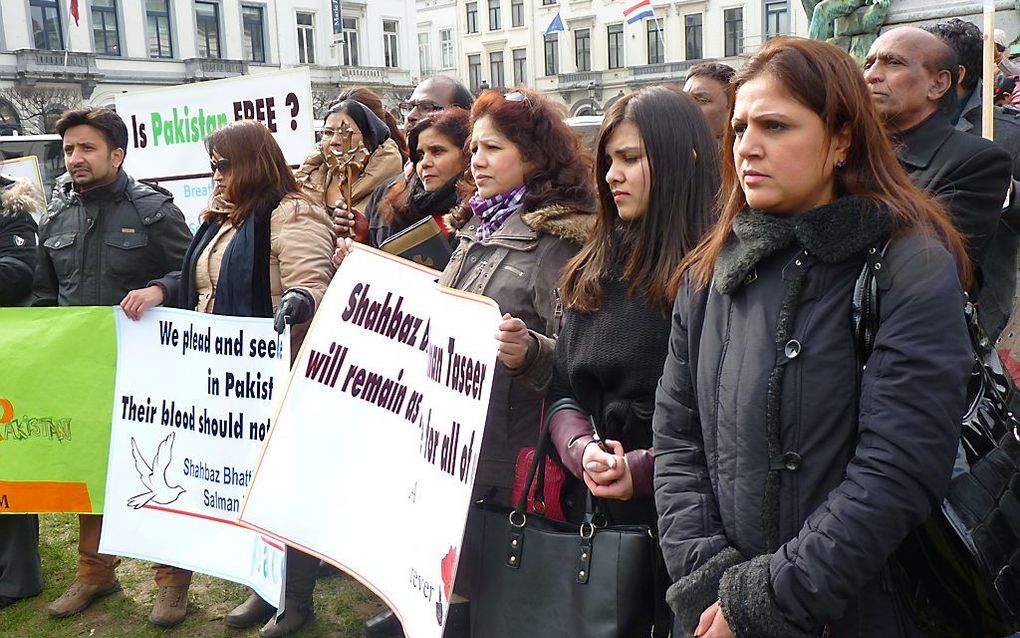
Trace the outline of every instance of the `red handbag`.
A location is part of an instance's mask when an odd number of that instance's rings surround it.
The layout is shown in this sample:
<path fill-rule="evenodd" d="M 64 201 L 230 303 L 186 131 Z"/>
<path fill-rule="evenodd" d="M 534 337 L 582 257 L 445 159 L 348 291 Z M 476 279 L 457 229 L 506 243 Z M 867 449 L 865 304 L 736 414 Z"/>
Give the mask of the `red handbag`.
<path fill-rule="evenodd" d="M 560 521 L 566 521 L 561 499 L 566 480 L 565 469 L 553 459 L 546 457 L 545 461 L 536 473 L 536 478 L 528 495 L 526 506 L 527 511 Z M 534 462 L 536 447 L 526 447 L 519 451 L 516 460 L 512 490 L 511 503 L 518 503 L 524 490 L 529 470 Z"/>

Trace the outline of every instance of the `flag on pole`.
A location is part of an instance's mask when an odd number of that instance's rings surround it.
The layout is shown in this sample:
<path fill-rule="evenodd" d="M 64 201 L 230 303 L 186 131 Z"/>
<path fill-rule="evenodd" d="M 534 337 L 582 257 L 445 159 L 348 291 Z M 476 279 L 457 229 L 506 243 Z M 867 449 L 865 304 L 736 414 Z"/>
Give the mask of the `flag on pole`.
<path fill-rule="evenodd" d="M 623 14 L 628 24 L 632 24 L 638 21 L 655 16 L 651 6 L 651 0 L 641 0 L 623 11 Z"/>
<path fill-rule="evenodd" d="M 560 13 L 557 13 L 553 20 L 545 30 L 544 32 L 544 36 L 547 36 L 553 33 L 561 31 L 566 31 L 565 27 L 562 20 Z"/>
<path fill-rule="evenodd" d="M 78 0 L 70 0 L 70 6 L 69 4 L 70 14 L 74 18 L 75 26 L 79 26 L 79 7 Z"/>

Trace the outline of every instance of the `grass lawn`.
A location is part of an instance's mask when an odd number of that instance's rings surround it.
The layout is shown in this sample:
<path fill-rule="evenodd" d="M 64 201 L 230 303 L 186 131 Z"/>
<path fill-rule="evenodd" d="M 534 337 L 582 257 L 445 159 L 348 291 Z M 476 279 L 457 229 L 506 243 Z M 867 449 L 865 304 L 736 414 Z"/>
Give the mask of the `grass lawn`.
<path fill-rule="evenodd" d="M 166 631 L 152 625 L 147 620 L 157 591 L 149 563 L 125 558 L 117 572 L 124 590 L 99 601 L 77 616 L 60 620 L 51 619 L 46 612 L 45 605 L 58 597 L 74 579 L 77 553 L 77 518 L 72 515 L 43 515 L 41 519 L 40 541 L 45 587 L 41 595 L 0 610 L 0 638 L 156 637 L 165 635 L 184 638 L 222 636 L 234 638 L 256 637 L 258 628 L 242 631 L 229 628 L 222 622 L 223 616 L 246 598 L 249 592 L 244 586 L 195 573 L 190 589 L 188 616 L 178 627 Z M 302 638 L 363 636 L 362 622 L 383 609 L 382 603 L 369 591 L 351 578 L 342 576 L 318 580 L 315 595 L 315 621 L 296 636 Z"/>

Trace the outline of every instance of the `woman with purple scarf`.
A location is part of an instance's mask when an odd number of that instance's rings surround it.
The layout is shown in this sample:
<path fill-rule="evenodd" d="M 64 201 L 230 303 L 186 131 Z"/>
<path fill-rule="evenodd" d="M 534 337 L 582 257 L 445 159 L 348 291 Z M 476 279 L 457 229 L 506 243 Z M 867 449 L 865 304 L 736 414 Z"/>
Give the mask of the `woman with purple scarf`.
<path fill-rule="evenodd" d="M 524 88 L 510 93 L 484 92 L 471 109 L 471 171 L 476 191 L 445 220 L 456 233 L 458 245 L 440 279 L 442 285 L 491 297 L 505 313 L 499 334 L 501 344 L 475 482 L 474 496 L 509 505 L 516 456 L 521 448 L 536 444 L 544 396 L 535 387 L 551 376 L 556 336 L 563 310 L 558 285 L 564 267 L 593 231 L 595 202 L 591 160 L 567 124 L 559 107 L 547 98 Z M 474 542 L 469 521 L 456 588 L 461 595 L 471 597 L 472 570 L 469 560 Z M 455 626 L 466 610 L 464 606 L 453 605 L 446 636 L 468 635 Z"/>

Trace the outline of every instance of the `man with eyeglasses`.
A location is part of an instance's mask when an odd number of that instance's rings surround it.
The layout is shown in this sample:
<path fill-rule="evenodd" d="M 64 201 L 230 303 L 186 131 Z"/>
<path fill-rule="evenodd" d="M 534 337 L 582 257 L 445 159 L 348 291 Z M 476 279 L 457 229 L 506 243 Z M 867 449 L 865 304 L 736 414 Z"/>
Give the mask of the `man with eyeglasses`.
<path fill-rule="evenodd" d="M 470 92 L 461 84 L 451 77 L 442 75 L 429 76 L 418 84 L 409 99 L 399 105 L 402 113 L 405 117 L 405 130 L 410 130 L 417 122 L 431 114 L 452 106 L 470 110 L 473 103 L 473 98 Z"/>

